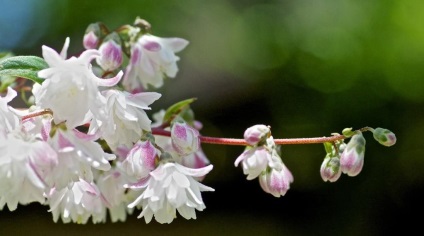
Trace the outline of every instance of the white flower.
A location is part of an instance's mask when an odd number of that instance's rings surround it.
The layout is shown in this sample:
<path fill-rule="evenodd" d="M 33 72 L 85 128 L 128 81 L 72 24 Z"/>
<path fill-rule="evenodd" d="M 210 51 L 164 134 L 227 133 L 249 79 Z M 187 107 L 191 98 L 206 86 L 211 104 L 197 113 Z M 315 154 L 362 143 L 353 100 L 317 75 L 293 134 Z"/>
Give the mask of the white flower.
<path fill-rule="evenodd" d="M 89 120 L 91 114 L 97 116 L 101 116 L 102 112 L 101 108 L 105 106 L 105 99 L 101 96 L 98 86 L 113 86 L 117 84 L 122 76 L 122 71 L 116 77 L 109 79 L 102 79 L 95 76 L 92 71 L 90 62 L 94 59 L 100 56 L 99 52 L 93 49 L 84 51 L 78 58 L 72 57 L 65 61 L 66 53 L 69 43 L 69 38 L 67 38 L 63 49 L 60 55 L 52 49 L 46 46 L 42 46 L 43 52 L 43 56 L 50 67 L 39 72 L 37 76 L 47 79 L 40 85 L 35 83 L 33 90 L 36 105 L 42 108 L 50 108 L 53 112 L 54 121 L 58 123 L 66 121 L 67 127 L 72 128 L 83 124 Z"/>
<path fill-rule="evenodd" d="M 49 177 L 48 182 L 51 186 L 55 186 L 57 189 L 61 189 L 65 187 L 70 183 L 83 179 L 89 182 L 93 181 L 93 175 L 92 168 L 99 170 L 106 171 L 110 170 L 111 166 L 109 161 L 115 159 L 115 155 L 110 154 L 105 152 L 98 143 L 94 141 L 97 137 L 84 134 L 75 130 L 71 131 L 65 131 L 58 129 L 53 137 L 49 141 L 52 147 L 58 152 L 59 162 L 53 173 Z"/>
<path fill-rule="evenodd" d="M 165 115 L 166 111 L 163 109 L 161 109 L 161 110 L 157 112 L 152 115 L 153 120 L 153 124 L 152 122 L 151 127 L 160 127 L 163 123 L 163 119 Z"/>
<path fill-rule="evenodd" d="M 201 148 L 200 148 L 195 152 L 193 153 L 188 155 L 181 158 L 181 164 L 186 167 L 196 169 L 205 167 L 210 164 L 210 162 Z M 197 181 L 201 181 L 203 180 L 205 176 L 202 176 L 198 177 L 194 177 Z"/>
<path fill-rule="evenodd" d="M 107 114 L 99 119 L 95 119 L 91 122 L 90 129 L 91 133 L 99 131 L 113 151 L 119 146 L 132 147 L 135 142 L 139 140 L 144 130 L 149 131 L 151 130 L 150 126 L 151 122 L 144 110 L 150 110 L 149 105 L 153 103 L 156 100 L 160 98 L 161 94 L 153 92 L 148 92 L 133 94 L 126 92 L 122 92 L 115 90 L 107 90 L 103 92 L 107 100 Z"/>
<path fill-rule="evenodd" d="M 261 147 L 257 147 L 253 148 L 247 147 L 245 151 L 237 158 L 235 162 L 235 166 L 237 167 L 240 162 L 242 163 L 243 173 L 248 176 L 247 177 L 248 180 L 251 180 L 257 177 L 267 168 L 268 164 L 271 159 L 271 155 L 267 149 L 263 146 L 259 146 Z"/>
<path fill-rule="evenodd" d="M 9 87 L 7 93 L 5 97 L 0 97 L 0 135 L 4 135 L 5 133 L 10 131 L 16 128 L 19 123 L 19 118 L 13 113 L 14 109 L 7 105 L 14 97 L 16 97 L 17 93 L 16 91 Z"/>
<path fill-rule="evenodd" d="M 95 184 L 87 182 L 83 180 L 80 180 L 62 189 L 53 189 L 47 196 L 49 201 L 50 209 L 53 215 L 53 219 L 56 223 L 60 217 L 64 223 L 72 222 L 85 224 L 91 216 L 93 223 L 106 222 L 106 209 L 100 192 Z"/>
<path fill-rule="evenodd" d="M 171 223 L 176 216 L 176 211 L 186 219 L 196 219 L 195 209 L 201 211 L 205 208 L 200 191 L 213 191 L 215 190 L 198 182 L 193 177 L 205 176 L 214 167 L 211 165 L 198 169 L 193 169 L 187 168 L 176 163 L 169 163 L 162 164 L 156 169 L 150 173 L 150 177 L 144 186 L 138 186 L 138 187 L 146 188 L 140 196 L 132 203 L 127 206 L 133 208 L 138 205 L 142 206 L 143 210 L 138 218 L 144 217 L 148 224 L 154 216 L 159 223 Z"/>
<path fill-rule="evenodd" d="M 50 135 L 52 118 L 49 113 L 48 115 L 39 116 L 28 118 L 22 121 L 22 130 L 26 133 L 34 135 L 36 138 L 41 140 L 46 141 L 50 138 L 49 135 Z M 26 112 L 28 114 L 29 114 L 27 110 Z"/>
<path fill-rule="evenodd" d="M 127 180 L 123 176 L 118 168 L 115 168 L 110 171 L 106 172 L 97 178 L 97 185 L 103 196 L 108 208 L 112 222 L 125 221 L 127 214 L 130 209 L 126 206 L 129 202 L 128 195 L 126 194 L 127 190 L 124 186 Z"/>
<path fill-rule="evenodd" d="M 175 77 L 178 71 L 178 68 L 176 63 L 180 58 L 174 54 L 184 49 L 189 42 L 180 38 L 161 38 L 147 34 L 140 37 L 136 43 L 131 48 L 131 60 L 126 72 L 126 75 L 123 83 L 126 88 L 131 91 L 136 90 L 140 90 L 142 85 L 145 89 L 149 84 L 156 88 L 162 87 L 164 75 L 171 78 Z"/>
<path fill-rule="evenodd" d="M 47 187 L 44 181 L 46 176 L 54 169 L 58 162 L 57 156 L 54 150 L 45 142 L 38 140 L 32 135 L 24 133 L 18 130 L 7 133 L 6 137 L 0 135 L 0 209 L 7 205 L 10 211 L 16 210 L 18 203 L 23 204 L 27 204 L 33 202 L 37 202 L 44 203 L 45 199 L 43 195 Z"/>
<path fill-rule="evenodd" d="M 246 174 L 249 181 L 259 176 L 259 181 L 260 185 L 264 191 L 273 195 L 276 197 L 284 196 L 288 189 L 291 182 L 293 182 L 293 177 L 291 173 L 283 163 L 278 153 L 276 145 L 272 136 L 269 136 L 263 146 L 253 147 L 248 146 L 242 154 L 235 160 L 235 167 L 241 162 L 242 164 L 244 174 Z M 253 129 L 265 129 L 264 135 L 269 133 L 266 126 L 261 127 L 253 126 L 245 133 L 246 142 L 249 139 L 248 135 L 253 134 L 255 137 L 260 131 Z M 250 139 L 252 140 L 252 145 L 256 145 L 258 140 L 262 141 L 262 137 Z"/>

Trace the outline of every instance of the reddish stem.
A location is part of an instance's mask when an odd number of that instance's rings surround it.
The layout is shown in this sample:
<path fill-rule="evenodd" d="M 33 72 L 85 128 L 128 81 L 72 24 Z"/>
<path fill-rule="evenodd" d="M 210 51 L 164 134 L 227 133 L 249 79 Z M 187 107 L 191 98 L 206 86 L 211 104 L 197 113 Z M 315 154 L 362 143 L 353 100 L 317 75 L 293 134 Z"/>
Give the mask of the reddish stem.
<path fill-rule="evenodd" d="M 284 145 L 297 144 L 312 144 L 328 142 L 333 142 L 339 140 L 346 139 L 347 137 L 343 135 L 333 135 L 335 136 L 327 137 L 304 138 L 277 139 L 274 139 L 275 143 L 279 145 L 286 144 Z M 224 138 L 210 137 L 204 136 L 200 136 L 201 142 L 210 144 L 233 145 L 238 145 L 245 146 L 249 145 L 244 139 Z M 152 128 L 152 134 L 166 136 L 171 137 L 171 132 L 158 128 Z"/>
<path fill-rule="evenodd" d="M 22 116 L 22 120 L 24 120 L 35 117 L 44 115 L 48 115 L 47 114 L 52 116 L 53 114 L 53 113 L 50 109 L 46 109 L 44 110 L 38 111 L 31 113 L 28 114 L 24 116 Z"/>

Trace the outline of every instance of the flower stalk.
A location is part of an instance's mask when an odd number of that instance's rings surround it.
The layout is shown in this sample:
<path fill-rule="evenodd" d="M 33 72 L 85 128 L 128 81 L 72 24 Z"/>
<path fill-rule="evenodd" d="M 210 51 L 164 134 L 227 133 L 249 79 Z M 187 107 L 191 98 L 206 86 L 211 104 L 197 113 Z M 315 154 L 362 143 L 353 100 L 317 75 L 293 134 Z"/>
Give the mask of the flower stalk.
<path fill-rule="evenodd" d="M 338 140 L 343 140 L 349 137 L 342 135 L 338 134 L 328 137 L 323 137 L 301 138 L 294 138 L 278 139 L 274 139 L 275 144 L 280 145 L 290 145 L 311 144 L 318 144 L 328 142 L 334 142 Z M 249 144 L 244 139 L 228 138 L 213 137 L 203 136 L 199 136 L 201 142 L 209 144 L 227 145 L 242 146 L 248 146 Z M 157 135 L 166 136 L 170 137 L 171 136 L 170 132 L 161 128 L 152 128 L 152 134 Z M 369 127 L 365 127 L 360 129 L 355 132 L 363 132 L 370 131 L 373 129 Z"/>

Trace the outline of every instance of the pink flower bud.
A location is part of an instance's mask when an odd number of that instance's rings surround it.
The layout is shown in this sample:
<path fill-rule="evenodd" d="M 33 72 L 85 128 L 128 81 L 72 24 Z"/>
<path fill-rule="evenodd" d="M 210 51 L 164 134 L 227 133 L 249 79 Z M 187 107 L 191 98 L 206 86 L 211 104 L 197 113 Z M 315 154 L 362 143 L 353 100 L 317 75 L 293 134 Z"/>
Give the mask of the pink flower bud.
<path fill-rule="evenodd" d="M 194 128 L 198 130 L 201 130 L 203 127 L 203 125 L 200 121 L 194 120 L 193 125 Z"/>
<path fill-rule="evenodd" d="M 262 141 L 267 138 L 268 134 L 270 133 L 270 129 L 268 126 L 262 125 L 254 125 L 246 130 L 244 133 L 244 138 L 246 141 L 248 143 L 253 146 L 258 144 L 261 140 Z"/>
<path fill-rule="evenodd" d="M 182 123 L 177 122 L 172 126 L 171 130 L 171 134 L 172 146 L 178 154 L 185 156 L 195 152 L 198 150 L 200 145 L 199 132 L 194 128 L 185 123 L 186 122 Z"/>
<path fill-rule="evenodd" d="M 134 177 L 138 180 L 147 177 L 151 171 L 155 169 L 156 165 L 155 166 L 155 162 L 157 155 L 157 151 L 155 147 L 148 141 L 138 141 L 130 151 L 125 159 L 122 164 L 122 167 L 127 175 L 130 177 Z"/>
<path fill-rule="evenodd" d="M 338 180 L 341 175 L 340 161 L 339 157 L 327 155 L 324 160 L 321 166 L 320 173 L 323 180 L 326 181 L 334 182 Z"/>
<path fill-rule="evenodd" d="M 90 31 L 86 33 L 83 38 L 83 44 L 84 48 L 88 50 L 89 49 L 96 49 L 99 42 L 99 39 L 94 32 L 95 31 Z"/>
<path fill-rule="evenodd" d="M 374 139 L 376 140 L 381 144 L 388 147 L 394 145 L 396 142 L 396 137 L 394 133 L 389 130 L 381 128 L 376 128 L 373 132 Z"/>
<path fill-rule="evenodd" d="M 340 160 L 340 164 L 342 172 L 349 175 L 350 176 L 355 176 L 359 174 L 362 169 L 364 162 L 365 144 L 366 142 L 361 132 L 358 134 L 354 135 L 346 146 L 346 147 L 341 156 Z"/>
<path fill-rule="evenodd" d="M 291 185 L 289 184 L 293 182 L 293 177 L 291 173 L 284 164 L 283 164 L 281 169 L 279 170 L 271 168 L 271 170 L 263 173 L 259 176 L 259 179 L 260 185 L 264 191 L 271 194 L 276 197 L 284 196 L 289 189 Z"/>
<path fill-rule="evenodd" d="M 121 66 L 123 59 L 123 55 L 121 47 L 122 46 L 118 44 L 113 40 L 109 40 L 105 42 L 100 46 L 99 51 L 102 55 L 96 59 L 97 63 L 101 66 L 103 70 L 108 71 L 113 71 Z"/>

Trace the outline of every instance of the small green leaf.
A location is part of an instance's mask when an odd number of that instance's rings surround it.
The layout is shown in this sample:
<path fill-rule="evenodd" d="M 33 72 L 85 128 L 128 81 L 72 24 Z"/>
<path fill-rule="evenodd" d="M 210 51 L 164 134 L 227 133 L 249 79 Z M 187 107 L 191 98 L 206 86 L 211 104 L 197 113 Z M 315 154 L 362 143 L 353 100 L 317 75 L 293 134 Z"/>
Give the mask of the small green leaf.
<path fill-rule="evenodd" d="M 189 108 L 189 105 L 195 101 L 197 99 L 195 98 L 190 98 L 192 99 L 187 99 L 174 104 L 167 109 L 163 119 L 163 123 L 170 123 L 174 117 Z"/>
<path fill-rule="evenodd" d="M 347 128 L 343 129 L 342 133 L 345 137 L 349 137 L 353 136 L 356 132 L 351 130 L 353 129 L 351 128 Z"/>
<path fill-rule="evenodd" d="M 184 108 L 183 110 L 180 114 L 181 118 L 187 123 L 192 126 L 193 126 L 195 119 L 194 111 L 188 106 L 185 110 Z"/>
<path fill-rule="evenodd" d="M 330 154 L 332 153 L 333 145 L 331 142 L 324 142 L 324 146 L 326 153 Z"/>
<path fill-rule="evenodd" d="M 19 77 L 32 80 L 37 83 L 42 83 L 43 79 L 37 76 L 39 71 L 48 68 L 48 64 L 42 58 L 34 56 L 17 56 L 13 57 L 10 57 L 0 61 L 0 76 L 6 76 Z"/>

